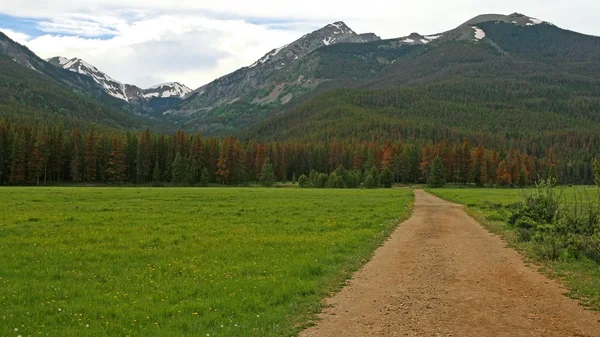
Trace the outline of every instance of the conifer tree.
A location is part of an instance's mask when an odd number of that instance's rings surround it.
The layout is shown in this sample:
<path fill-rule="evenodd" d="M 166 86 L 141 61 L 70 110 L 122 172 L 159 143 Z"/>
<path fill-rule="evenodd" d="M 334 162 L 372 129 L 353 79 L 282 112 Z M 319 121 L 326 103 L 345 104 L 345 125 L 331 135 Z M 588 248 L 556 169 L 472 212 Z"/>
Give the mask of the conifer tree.
<path fill-rule="evenodd" d="M 150 177 L 152 166 L 152 162 L 151 158 L 152 150 L 151 136 L 148 129 L 145 129 L 141 134 L 137 145 L 136 164 L 136 171 L 137 181 L 141 183 L 148 181 Z"/>
<path fill-rule="evenodd" d="M 201 170 L 200 161 L 195 159 L 191 156 L 188 161 L 189 166 L 188 167 L 188 178 L 187 180 L 188 184 L 193 185 L 199 183 L 200 179 Z"/>
<path fill-rule="evenodd" d="M 375 187 L 379 186 L 379 182 L 380 178 L 379 172 L 377 168 L 378 167 L 373 166 L 370 170 L 369 173 L 372 177 L 374 179 Z"/>
<path fill-rule="evenodd" d="M 8 131 L 6 123 L 2 120 L 0 123 L 0 186 L 3 185 L 7 175 L 8 170 L 7 165 L 9 157 L 8 138 Z"/>
<path fill-rule="evenodd" d="M 382 170 L 380 178 L 380 182 L 381 186 L 387 188 L 391 188 L 393 183 L 393 179 L 391 170 L 387 167 Z"/>
<path fill-rule="evenodd" d="M 298 178 L 298 184 L 300 188 L 305 188 L 309 187 L 309 180 L 307 176 L 303 174 Z"/>
<path fill-rule="evenodd" d="M 593 170 L 594 172 L 594 179 L 597 186 L 600 187 L 600 162 L 596 159 L 594 162 Z"/>
<path fill-rule="evenodd" d="M 84 178 L 87 182 L 91 182 L 96 180 L 97 173 L 98 157 L 97 138 L 93 126 L 92 126 L 88 132 L 86 138 L 84 158 Z"/>
<path fill-rule="evenodd" d="M 272 164 L 271 163 L 270 158 L 267 157 L 262 168 L 260 179 L 261 185 L 265 187 L 270 187 L 274 184 L 276 179 L 275 176 Z"/>
<path fill-rule="evenodd" d="M 83 163 L 84 151 L 82 141 L 82 137 L 79 129 L 73 129 L 71 137 L 71 141 L 72 149 L 70 167 L 70 172 L 72 181 L 76 183 L 81 182 L 83 177 Z"/>
<path fill-rule="evenodd" d="M 385 144 L 384 151 L 381 163 L 381 168 L 383 169 L 392 167 L 394 154 L 394 150 L 392 145 L 390 141 L 388 139 Z"/>
<path fill-rule="evenodd" d="M 40 178 L 43 172 L 43 168 L 45 161 L 43 154 L 43 144 L 42 138 L 43 136 L 41 132 L 39 132 L 36 138 L 32 153 L 29 159 L 27 166 L 27 173 L 29 182 L 35 184 L 39 186 L 40 182 Z"/>
<path fill-rule="evenodd" d="M 172 166 L 172 178 L 171 180 L 173 184 L 181 184 L 185 183 L 188 175 L 187 165 L 186 161 L 182 155 L 178 152 L 177 152 L 174 160 Z"/>
<path fill-rule="evenodd" d="M 436 156 L 434 159 L 430 169 L 428 184 L 430 188 L 442 188 L 446 184 L 445 175 L 445 168 L 443 163 L 440 157 Z"/>
<path fill-rule="evenodd" d="M 371 173 L 368 173 L 368 174 L 365 179 L 364 183 L 364 187 L 371 189 L 373 188 L 377 188 L 378 184 L 376 180 Z"/>
<path fill-rule="evenodd" d="M 154 184 L 160 184 L 162 181 L 162 176 L 160 168 L 160 164 L 159 164 L 158 160 L 157 160 L 154 166 L 153 174 L 153 178 L 152 180 Z"/>
<path fill-rule="evenodd" d="M 124 139 L 123 139 L 116 135 L 112 135 L 112 141 L 111 150 L 108 157 L 107 167 L 106 172 L 108 180 L 112 182 L 124 182 L 126 179 L 126 173 L 127 165 L 126 161 L 125 152 Z"/>
<path fill-rule="evenodd" d="M 208 186 L 210 180 L 210 176 L 209 171 L 207 168 L 208 167 L 204 167 L 201 174 L 200 185 L 204 187 Z"/>
<path fill-rule="evenodd" d="M 507 186 L 511 184 L 512 184 L 512 177 L 508 170 L 507 164 L 505 160 L 502 160 L 498 165 L 498 166 L 496 170 L 496 183 L 501 186 Z"/>
<path fill-rule="evenodd" d="M 24 184 L 26 181 L 26 172 L 27 162 L 25 150 L 26 150 L 26 142 L 24 132 L 19 132 L 13 142 L 12 154 L 11 158 L 12 162 L 10 168 L 10 173 L 9 182 L 15 185 Z"/>

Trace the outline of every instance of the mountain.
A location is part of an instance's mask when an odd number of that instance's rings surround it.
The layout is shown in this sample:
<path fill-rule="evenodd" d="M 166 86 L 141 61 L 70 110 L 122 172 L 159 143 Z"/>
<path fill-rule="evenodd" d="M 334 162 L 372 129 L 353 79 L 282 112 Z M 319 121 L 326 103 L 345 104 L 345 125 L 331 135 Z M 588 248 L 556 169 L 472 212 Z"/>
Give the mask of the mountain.
<path fill-rule="evenodd" d="M 154 86 L 146 89 L 142 89 L 134 85 L 124 84 L 114 79 L 94 66 L 79 58 L 68 59 L 64 57 L 58 56 L 45 60 L 49 63 L 60 68 L 89 77 L 102 87 L 105 92 L 111 96 L 127 102 L 135 106 L 139 107 L 146 112 L 165 109 L 178 103 L 193 90 L 186 86 L 177 82 L 166 83 Z"/>
<path fill-rule="evenodd" d="M 342 44 L 316 50 L 302 61 L 313 63 L 312 76 L 328 80 L 311 92 L 271 113 L 270 117 L 241 131 L 242 138 L 269 141 L 310 141 L 319 143 L 367 141 L 381 143 L 388 139 L 423 144 L 445 140 L 451 142 L 467 138 L 474 144 L 482 144 L 501 151 L 508 148 L 568 165 L 572 175 L 585 175 L 593 158 L 599 154 L 600 131 L 600 38 L 565 30 L 547 22 L 516 13 L 508 16 L 492 15 L 479 16 L 452 30 L 438 34 L 434 40 L 420 45 L 404 43 L 404 38 L 354 45 Z"/>
<path fill-rule="evenodd" d="M 96 99 L 75 91 L 70 87 L 59 82 L 41 72 L 15 62 L 8 56 L 0 54 L 0 119 L 11 119 L 32 124 L 40 122 L 50 123 L 54 125 L 61 123 L 67 128 L 87 128 L 91 122 L 105 127 L 117 129 L 138 129 L 146 127 L 157 128 L 157 122 L 134 114 L 126 108 L 116 108 L 103 104 Z M 39 65 L 34 63 L 33 67 Z"/>
<path fill-rule="evenodd" d="M 0 55 L 4 55 L 15 62 L 31 70 L 35 71 L 48 77 L 62 85 L 66 86 L 79 93 L 98 100 L 107 105 L 118 108 L 124 106 L 123 101 L 115 99 L 111 96 L 106 94 L 104 88 L 91 78 L 83 75 L 55 67 L 40 58 L 34 53 L 24 46 L 17 43 L 9 38 L 4 33 L 0 32 Z"/>
<path fill-rule="evenodd" d="M 335 43 L 314 49 L 310 48 L 297 58 L 289 48 L 302 40 L 271 52 L 250 67 L 243 68 L 195 91 L 178 108 L 168 111 L 188 128 L 201 130 L 205 133 L 244 129 L 276 114 L 292 112 L 294 107 L 318 95 L 337 88 L 378 89 L 420 85 L 433 82 L 451 80 L 457 77 L 516 80 L 530 82 L 544 81 L 558 85 L 564 80 L 574 82 L 583 81 L 588 85 L 597 79 L 600 72 L 600 57 L 599 38 L 565 30 L 547 22 L 518 13 L 508 15 L 488 14 L 478 16 L 451 30 L 431 35 L 415 33 L 399 38 L 358 43 Z M 313 33 L 317 36 L 311 39 L 313 48 L 325 33 L 321 30 Z M 259 71 L 264 60 L 266 71 Z M 323 28 L 331 32 L 332 25 Z"/>
<path fill-rule="evenodd" d="M 40 58 L 28 49 L 12 40 L 0 32 L 0 118 L 7 118 L 33 124 L 37 122 L 50 122 L 54 124 L 62 123 L 66 127 L 71 128 L 76 127 L 87 128 L 91 122 L 106 128 L 121 129 L 139 129 L 148 127 L 154 129 L 172 129 L 170 124 L 147 118 L 134 113 L 129 104 L 106 93 L 103 87 L 92 77 L 57 67 Z M 81 62 L 76 66 L 89 70 L 95 69 L 90 65 Z M 66 60 L 58 60 L 66 64 Z"/>
<path fill-rule="evenodd" d="M 335 22 L 302 37 L 294 42 L 270 51 L 254 63 L 225 76 L 197 89 L 181 104 L 167 113 L 177 118 L 190 121 L 200 121 L 193 128 L 209 131 L 224 129 L 228 128 L 228 124 L 218 120 L 225 110 L 233 103 L 239 102 L 237 111 L 224 113 L 230 117 L 238 121 L 241 125 L 250 124 L 256 120 L 260 119 L 261 111 L 285 104 L 294 98 L 311 91 L 323 81 L 307 77 L 299 77 L 288 80 L 278 79 L 278 75 L 297 63 L 318 48 L 344 43 L 364 43 L 381 40 L 378 36 L 372 33 L 362 34 L 357 34 L 343 22 Z"/>

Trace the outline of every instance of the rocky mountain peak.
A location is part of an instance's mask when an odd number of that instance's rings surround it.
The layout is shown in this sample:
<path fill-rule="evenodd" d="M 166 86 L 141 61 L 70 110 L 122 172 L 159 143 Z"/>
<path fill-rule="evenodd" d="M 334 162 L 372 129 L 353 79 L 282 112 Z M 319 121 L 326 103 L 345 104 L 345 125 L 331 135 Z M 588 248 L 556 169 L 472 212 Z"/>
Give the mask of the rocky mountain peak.
<path fill-rule="evenodd" d="M 193 90 L 180 83 L 174 82 L 160 84 L 147 89 L 142 89 L 134 85 L 124 84 L 114 79 L 94 66 L 80 58 L 75 57 L 70 59 L 60 56 L 47 59 L 46 61 L 57 67 L 61 68 L 90 77 L 103 88 L 106 93 L 112 96 L 133 104 L 142 104 L 148 100 L 164 98 L 182 98 Z"/>
<path fill-rule="evenodd" d="M 316 49 L 325 46 L 338 43 L 362 43 L 380 40 L 380 37 L 372 33 L 360 34 L 356 33 L 342 21 L 337 21 L 303 36 L 299 39 L 291 43 L 272 50 L 247 68 L 261 67 L 269 64 L 281 67 L 293 61 L 301 58 Z"/>

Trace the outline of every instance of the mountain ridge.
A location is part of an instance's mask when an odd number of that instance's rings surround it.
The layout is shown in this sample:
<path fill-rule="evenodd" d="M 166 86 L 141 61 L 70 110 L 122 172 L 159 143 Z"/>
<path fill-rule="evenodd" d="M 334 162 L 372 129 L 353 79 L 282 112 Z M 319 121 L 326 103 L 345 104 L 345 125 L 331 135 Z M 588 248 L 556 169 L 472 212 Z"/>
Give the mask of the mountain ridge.
<path fill-rule="evenodd" d="M 163 99 L 183 98 L 193 90 L 178 82 L 169 82 L 156 85 L 143 89 L 137 86 L 123 83 L 114 79 L 110 76 L 84 60 L 76 57 L 70 59 L 61 56 L 57 56 L 45 60 L 55 66 L 61 68 L 92 78 L 97 83 L 110 95 L 134 105 L 143 106 L 150 101 L 159 101 Z"/>

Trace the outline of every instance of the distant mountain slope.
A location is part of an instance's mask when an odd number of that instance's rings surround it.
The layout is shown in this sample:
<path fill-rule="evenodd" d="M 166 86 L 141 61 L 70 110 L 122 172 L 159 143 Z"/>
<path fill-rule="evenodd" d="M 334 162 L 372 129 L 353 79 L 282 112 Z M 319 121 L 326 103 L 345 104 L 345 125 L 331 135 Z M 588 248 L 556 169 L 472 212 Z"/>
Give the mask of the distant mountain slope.
<path fill-rule="evenodd" d="M 373 89 L 415 85 L 450 79 L 454 76 L 504 78 L 517 77 L 525 81 L 550 81 L 559 82 L 564 78 L 595 79 L 600 73 L 600 38 L 585 35 L 561 29 L 550 23 L 518 13 L 508 15 L 489 14 L 476 17 L 449 31 L 427 36 L 416 33 L 403 37 L 388 40 L 362 41 L 364 43 L 336 43 L 314 49 L 296 58 L 295 53 L 289 49 L 293 44 L 267 54 L 252 66 L 258 68 L 263 60 L 271 64 L 267 72 L 259 72 L 252 77 L 248 75 L 255 68 L 243 68 L 196 91 L 177 108 L 169 111 L 174 119 L 191 129 L 199 129 L 206 133 L 241 129 L 254 124 L 274 114 L 282 113 L 316 95 L 337 88 L 358 88 Z M 243 92 L 236 89 L 240 83 L 245 83 Z M 311 40 L 318 45 L 322 34 Z M 246 83 L 246 77 L 257 82 Z"/>
<path fill-rule="evenodd" d="M 15 63 L 13 59 L 5 55 L 0 54 L 0 118 L 9 118 L 30 123 L 39 122 L 63 123 L 67 127 L 86 127 L 91 122 L 111 128 L 130 129 L 137 129 L 147 127 L 158 128 L 157 121 L 133 114 L 128 109 L 111 107 L 102 104 L 96 100 L 74 91 L 69 87 L 40 72 L 28 67 Z M 163 125 L 162 129 L 170 129 L 168 125 Z M 44 63 L 34 63 L 34 67 Z"/>
<path fill-rule="evenodd" d="M 191 127 L 207 131 L 226 129 L 231 126 L 229 122 L 218 121 L 223 115 L 238 120 L 237 127 L 249 124 L 261 119 L 261 112 L 286 103 L 294 98 L 311 91 L 322 82 L 309 76 L 303 77 L 297 77 L 284 82 L 278 78 L 278 74 L 283 73 L 318 48 L 335 45 L 342 43 L 364 43 L 381 40 L 374 33 L 362 34 L 357 34 L 343 22 L 335 22 L 304 36 L 289 44 L 273 50 L 269 52 L 252 64 L 220 78 L 196 90 L 176 108 L 169 112 L 176 120 L 192 121 L 186 124 Z M 248 114 L 239 113 L 239 111 L 254 110 Z M 238 110 L 230 112 L 230 107 L 235 103 L 232 110 Z M 195 121 L 199 121 L 199 125 L 193 125 Z"/>
<path fill-rule="evenodd" d="M 109 95 L 132 104 L 145 112 L 150 112 L 158 110 L 165 109 L 178 103 L 193 90 L 186 86 L 177 82 L 173 82 L 161 84 L 146 89 L 142 89 L 134 85 L 124 84 L 114 79 L 94 66 L 81 59 L 77 58 L 68 59 L 62 56 L 58 56 L 46 60 L 52 65 L 80 74 L 87 76 L 94 80 Z"/>
<path fill-rule="evenodd" d="M 408 142 L 455 141 L 467 137 L 473 142 L 496 148 L 507 147 L 519 149 L 525 153 L 543 156 L 552 148 L 554 160 L 590 163 L 597 153 L 600 134 L 600 38 L 564 30 L 545 22 L 518 14 L 503 17 L 494 16 L 494 21 L 485 21 L 489 16 L 478 17 L 424 45 L 394 46 L 399 39 L 356 45 L 342 44 L 316 50 L 304 60 L 313 64 L 312 72 L 318 78 L 330 78 L 315 90 L 275 112 L 279 114 L 241 131 L 243 137 L 263 140 L 364 141 L 394 139 Z"/>
<path fill-rule="evenodd" d="M 126 103 L 107 94 L 102 86 L 95 82 L 92 78 L 56 67 L 43 60 L 24 46 L 17 43 L 9 38 L 0 31 L 0 54 L 4 55 L 13 61 L 25 67 L 47 76 L 53 80 L 62 84 L 84 95 L 95 98 L 105 104 L 115 107 L 122 107 Z"/>

